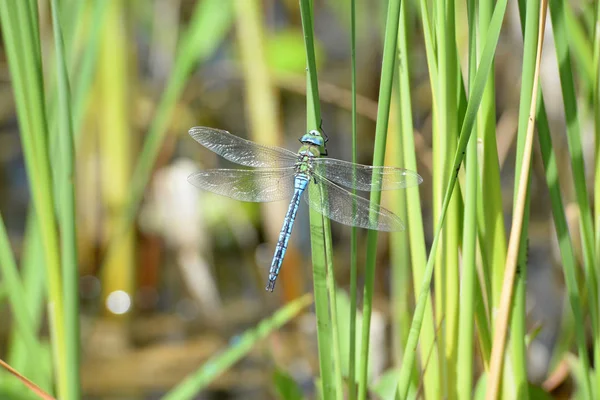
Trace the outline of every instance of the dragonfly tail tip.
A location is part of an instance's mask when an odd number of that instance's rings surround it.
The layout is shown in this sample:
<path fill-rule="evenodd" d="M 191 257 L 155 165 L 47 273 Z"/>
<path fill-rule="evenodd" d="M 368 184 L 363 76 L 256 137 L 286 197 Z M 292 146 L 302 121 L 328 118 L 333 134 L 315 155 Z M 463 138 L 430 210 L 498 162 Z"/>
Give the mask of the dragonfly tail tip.
<path fill-rule="evenodd" d="M 269 280 L 265 289 L 267 290 L 265 291 L 273 292 L 274 290 L 275 285 L 275 281 L 269 279 Z"/>

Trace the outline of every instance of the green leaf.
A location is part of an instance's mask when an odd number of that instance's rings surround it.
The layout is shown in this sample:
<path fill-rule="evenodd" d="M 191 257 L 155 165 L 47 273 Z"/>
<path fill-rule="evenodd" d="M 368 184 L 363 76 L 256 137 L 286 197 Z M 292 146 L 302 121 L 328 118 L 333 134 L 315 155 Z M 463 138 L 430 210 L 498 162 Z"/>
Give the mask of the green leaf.
<path fill-rule="evenodd" d="M 276 390 L 279 396 L 283 400 L 298 400 L 303 398 L 303 394 L 301 389 L 291 376 L 284 371 L 278 368 L 276 368 L 273 374 L 273 382 Z"/>

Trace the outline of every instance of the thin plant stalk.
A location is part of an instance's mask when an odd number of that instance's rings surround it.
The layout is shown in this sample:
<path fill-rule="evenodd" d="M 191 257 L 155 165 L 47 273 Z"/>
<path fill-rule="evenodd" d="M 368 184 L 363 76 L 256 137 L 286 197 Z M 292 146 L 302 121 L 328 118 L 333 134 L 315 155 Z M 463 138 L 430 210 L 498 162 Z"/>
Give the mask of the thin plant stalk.
<path fill-rule="evenodd" d="M 348 392 L 350 400 L 355 400 L 357 395 L 357 387 L 355 378 L 356 362 L 356 328 L 357 306 L 357 237 L 357 227 L 351 227 L 350 246 L 350 302 L 349 353 Z M 356 0 L 351 0 L 350 5 L 351 11 L 350 15 L 351 23 L 350 31 L 351 37 L 351 124 L 352 162 L 357 164 L 357 88 L 356 43 Z M 356 190 L 353 188 L 351 193 L 356 194 Z"/>
<path fill-rule="evenodd" d="M 44 311 L 44 300 L 46 296 L 45 280 L 44 257 L 40 231 L 35 211 L 30 207 L 27 219 L 21 266 L 21 275 L 24 298 L 22 303 L 28 310 L 33 324 L 30 328 L 32 332 L 38 332 L 41 325 Z M 41 362 L 33 363 L 29 362 L 29 356 L 32 348 L 24 335 L 18 332 L 18 327 L 16 323 L 12 330 L 8 355 L 9 364 L 31 379 L 48 392 L 52 390 L 53 384 L 52 369 L 50 357 L 46 357 L 48 362 Z M 39 354 L 48 353 L 48 346 L 38 348 Z"/>
<path fill-rule="evenodd" d="M 463 254 L 462 272 L 460 288 L 461 292 L 461 305 L 459 313 L 459 331 L 457 361 L 457 399 L 470 399 L 472 390 L 473 362 L 474 312 L 476 276 L 477 197 L 478 183 L 477 134 L 471 136 L 467 148 L 465 164 L 466 174 L 466 185 L 464 207 Z M 469 0 L 467 5 L 469 17 L 469 88 L 473 83 L 476 67 L 476 46 L 475 5 L 474 0 Z"/>
<path fill-rule="evenodd" d="M 588 349 L 586 341 L 586 327 L 582 311 L 583 307 L 577 280 L 577 264 L 567 223 L 566 213 L 562 203 L 562 192 L 558 177 L 558 169 L 556 157 L 553 151 L 552 140 L 550 134 L 549 124 L 544 105 L 541 88 L 539 88 L 539 102 L 537 114 L 538 126 L 538 136 L 546 178 L 549 190 L 553 216 L 564 273 L 568 299 L 573 318 L 572 319 L 579 360 L 585 373 L 589 377 L 590 366 L 588 356 Z M 583 391 L 589 395 L 592 391 L 588 378 L 584 383 Z"/>
<path fill-rule="evenodd" d="M 515 333 L 511 335 L 510 343 L 515 393 L 505 393 L 505 395 L 528 399 L 528 385 L 527 381 L 525 337 L 526 333 L 525 308 L 528 242 L 528 233 L 530 201 L 529 186 L 528 184 L 525 200 L 522 233 L 521 233 L 517 263 L 518 267 L 514 285 L 514 297 L 511 315 L 511 331 Z M 525 21 L 521 24 L 524 31 L 524 44 L 521 88 L 519 106 L 515 176 L 520 176 L 521 170 L 524 166 L 523 162 L 531 105 L 532 94 L 536 64 L 536 50 L 537 46 L 540 12 L 539 2 L 526 2 L 520 1 L 519 5 L 524 11 L 520 14 L 525 16 Z M 520 181 L 515 178 L 513 203 L 516 211 L 518 193 Z"/>
<path fill-rule="evenodd" d="M 407 23 L 407 2 L 402 2 L 400 10 L 400 18 L 398 43 L 400 58 L 398 66 L 400 109 L 404 167 L 410 170 L 417 171 L 417 164 L 413 131 L 413 123 L 411 102 L 410 73 L 408 45 L 409 39 L 408 35 L 409 31 Z M 427 259 L 424 228 L 419 187 L 412 187 L 405 190 L 407 216 L 406 222 L 409 241 L 413 290 L 416 296 L 423 278 Z M 421 364 L 427 367 L 423 372 L 423 386 L 426 398 L 440 398 L 439 361 L 439 353 L 436 340 L 436 329 L 431 296 L 428 294 L 424 312 L 423 327 L 420 334 L 419 345 L 419 354 L 421 358 Z M 427 10 L 422 10 L 423 25 L 428 26 Z"/>
<path fill-rule="evenodd" d="M 456 152 L 458 123 L 458 85 L 459 79 L 455 18 L 455 1 L 436 0 L 437 23 L 436 40 L 438 55 L 438 108 L 434 117 L 436 122 L 432 135 L 434 151 L 438 156 L 434 158 L 434 184 L 437 189 L 437 199 L 434 199 L 434 220 L 439 216 L 443 190 L 453 172 L 450 168 L 452 156 Z M 441 378 L 442 395 L 451 398 L 455 397 L 456 372 L 455 365 L 457 339 L 459 271 L 458 258 L 460 231 L 460 197 L 458 193 L 451 198 L 446 222 L 441 239 L 441 248 L 438 254 L 438 265 L 436 271 L 436 279 L 438 290 L 436 297 L 436 325 L 441 326 L 438 344 L 446 362 L 441 363 Z"/>
<path fill-rule="evenodd" d="M 383 58 L 378 104 L 373 161 L 374 167 L 383 165 L 384 160 L 389 117 L 397 44 L 400 8 L 400 0 L 390 0 L 388 7 L 384 41 Z M 367 236 L 367 249 L 365 269 L 365 281 L 363 301 L 363 320 L 361 336 L 361 348 L 359 373 L 359 399 L 365 399 L 367 390 L 369 342 L 375 272 L 378 232 L 374 230 L 369 230 Z M 381 182 L 374 180 L 370 200 L 373 205 L 380 206 L 381 194 L 379 190 Z"/>
<path fill-rule="evenodd" d="M 326 251 L 332 251 L 325 246 L 325 235 L 330 235 L 329 221 L 321 214 L 310 208 L 310 226 L 313 269 L 313 279 L 315 302 L 315 308 L 317 319 L 317 333 L 321 379 L 321 393 L 324 398 L 337 398 L 337 387 L 335 375 L 333 356 L 331 349 L 333 338 L 330 310 L 328 304 L 327 279 L 328 267 L 332 270 L 333 266 L 326 264 L 331 258 L 326 255 Z M 307 61 L 307 130 L 319 129 L 321 120 L 314 42 L 314 32 L 312 22 L 312 4 L 310 0 L 300 0 L 300 8 Z"/>
<path fill-rule="evenodd" d="M 567 141 L 571 158 L 571 169 L 580 219 L 580 231 L 583 253 L 586 289 L 588 294 L 588 303 L 592 332 L 594 332 L 592 346 L 595 366 L 600 364 L 600 298 L 599 289 L 600 280 L 597 259 L 599 255 L 595 253 L 594 230 L 591 209 L 587 190 L 585 169 L 578 108 L 570 54 L 568 28 L 564 2 L 552 0 L 549 3 L 550 13 L 554 35 L 565 117 L 567 122 Z M 600 377 L 600 368 L 596 368 L 596 377 Z M 597 108 L 593 112 L 598 113 Z"/>
<path fill-rule="evenodd" d="M 31 6 L 30 2 L 10 2 L 3 0 L 0 4 L 0 20 L 12 79 L 19 122 L 22 143 L 34 207 L 39 222 L 44 256 L 49 297 L 48 306 L 56 376 L 59 397 L 66 395 L 68 386 L 68 366 L 65 358 L 66 344 L 63 301 L 58 237 L 52 187 L 52 177 L 48 151 L 47 128 L 41 61 L 41 55 L 37 12 L 37 8 Z"/>
<path fill-rule="evenodd" d="M 546 17 L 546 0 L 541 0 L 541 5 L 538 35 L 538 42 L 536 56 L 536 65 L 533 77 L 534 81 L 532 87 L 530 109 L 522 166 L 519 178 L 519 185 L 508 250 L 506 267 L 499 311 L 496 320 L 489 377 L 486 390 L 486 399 L 491 400 L 499 397 L 499 392 L 508 320 L 512 306 L 511 302 L 519 252 L 520 247 L 527 193 L 527 188 L 529 181 L 535 121 L 535 116 L 537 108 L 537 100 L 539 73 Z"/>
<path fill-rule="evenodd" d="M 77 250 L 75 195 L 74 184 L 75 180 L 74 171 L 75 156 L 74 151 L 70 88 L 61 27 L 61 22 L 59 18 L 57 0 L 52 0 L 51 3 L 56 62 L 58 105 L 58 130 L 55 134 L 61 156 L 60 171 L 55 175 L 60 177 L 57 187 L 59 188 L 59 227 L 61 243 L 61 256 L 64 303 L 64 309 L 66 352 L 64 356 L 66 360 L 68 379 L 67 392 L 63 394 L 65 399 L 79 399 L 81 395 L 79 370 L 80 366 L 79 291 L 79 274 Z"/>
<path fill-rule="evenodd" d="M 595 7 L 593 42 L 593 69 L 594 72 L 592 89 L 593 93 L 592 100 L 592 108 L 594 116 L 594 134 L 596 146 L 595 156 L 596 158 L 594 198 L 595 198 L 596 223 L 595 240 L 596 257 L 600 257 L 600 2 L 596 2 Z M 598 364 L 600 361 L 600 357 L 596 357 L 596 366 L 595 370 L 596 376 L 596 382 L 600 382 L 600 368 Z M 597 282 L 597 293 L 598 297 L 597 301 L 600 302 L 600 276 Z M 600 383 L 596 384 L 596 393 L 600 393 Z M 596 328 L 595 335 L 600 337 L 600 328 Z"/>

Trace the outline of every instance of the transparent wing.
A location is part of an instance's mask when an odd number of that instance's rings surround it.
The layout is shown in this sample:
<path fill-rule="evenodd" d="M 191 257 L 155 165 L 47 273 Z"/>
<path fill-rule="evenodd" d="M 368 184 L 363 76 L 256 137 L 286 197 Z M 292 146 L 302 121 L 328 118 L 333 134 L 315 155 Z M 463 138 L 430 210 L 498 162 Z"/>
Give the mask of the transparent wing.
<path fill-rule="evenodd" d="M 313 160 L 314 171 L 318 174 L 345 187 L 352 188 L 362 191 L 370 191 L 375 189 L 374 181 L 380 183 L 381 190 L 393 190 L 416 186 L 422 182 L 422 178 L 415 172 L 404 169 L 392 167 L 378 167 L 362 165 L 336 159 L 326 158 L 317 158 Z M 355 170 L 355 183 L 353 183 L 353 176 Z"/>
<path fill-rule="evenodd" d="M 236 169 L 216 169 L 196 172 L 188 177 L 188 181 L 199 188 L 206 190 L 238 200 L 250 202 L 267 202 L 288 199 L 292 197 L 294 190 L 294 176 L 295 170 L 293 166 L 286 168 L 248 170 Z"/>
<path fill-rule="evenodd" d="M 250 167 L 267 167 L 280 168 L 294 165 L 297 160 L 297 154 L 285 149 L 277 147 L 260 145 L 233 135 L 226 131 L 212 128 L 202 127 L 194 127 L 189 130 L 189 134 L 199 143 L 205 147 L 228 160 L 238 164 Z"/>
<path fill-rule="evenodd" d="M 308 192 L 304 197 L 311 208 L 335 221 L 347 225 L 382 231 L 399 231 L 404 230 L 404 225 L 399 217 L 382 207 L 376 208 L 371 206 L 370 202 L 363 198 L 356 196 L 332 182 L 326 179 L 314 176 L 308 186 Z M 370 217 L 372 212 L 373 218 Z"/>

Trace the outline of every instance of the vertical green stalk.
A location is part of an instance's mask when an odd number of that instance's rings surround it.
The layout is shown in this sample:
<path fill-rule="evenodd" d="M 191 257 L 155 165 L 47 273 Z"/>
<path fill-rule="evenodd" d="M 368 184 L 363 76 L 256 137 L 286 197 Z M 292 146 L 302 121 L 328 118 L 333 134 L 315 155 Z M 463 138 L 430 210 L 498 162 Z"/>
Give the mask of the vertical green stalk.
<path fill-rule="evenodd" d="M 593 70 L 595 71 L 593 89 L 592 108 L 594 116 L 595 155 L 595 184 L 594 191 L 596 223 L 595 229 L 596 249 L 596 254 L 600 256 L 600 110 L 600 23 L 600 3 L 596 2 L 594 31 L 593 52 Z"/>
<path fill-rule="evenodd" d="M 451 199 L 446 224 L 442 235 L 443 263 L 439 265 L 444 272 L 444 281 L 438 281 L 438 287 L 443 285 L 443 308 L 438 310 L 438 323 L 442 325 L 441 336 L 445 337 L 441 342 L 446 361 L 442 369 L 446 381 L 443 385 L 446 389 L 446 394 L 449 399 L 456 398 L 456 370 L 459 292 L 459 273 L 458 256 L 460 232 L 460 197 L 458 193 Z M 438 49 L 442 50 L 438 62 L 440 96 L 445 98 L 443 104 L 438 110 L 441 116 L 441 123 L 436 127 L 437 135 L 441 143 L 442 162 L 443 170 L 439 171 L 442 178 L 442 187 L 446 186 L 452 172 L 450 168 L 452 156 L 456 151 L 458 123 L 458 100 L 459 96 L 458 85 L 460 80 L 458 68 L 458 58 L 457 54 L 455 16 L 456 8 L 454 0 L 446 0 L 444 8 L 437 9 L 441 12 L 440 18 L 444 20 L 444 26 L 440 25 L 438 41 Z"/>
<path fill-rule="evenodd" d="M 523 226 L 521 233 L 517 265 L 517 273 L 514 284 L 514 297 L 511 315 L 511 332 L 510 343 L 516 393 L 514 395 L 524 399 L 528 398 L 526 367 L 526 356 L 525 337 L 526 333 L 525 318 L 525 284 L 527 269 L 529 207 L 530 197 L 530 183 L 527 187 L 526 203 L 524 211 Z M 529 168 L 523 165 L 523 160 L 532 96 L 538 41 L 538 32 L 540 13 L 540 2 L 528 1 L 524 26 L 524 43 L 521 87 L 519 107 L 515 176 L 519 178 L 522 168 Z M 514 198 L 513 200 L 516 206 L 518 189 L 520 184 L 519 180 L 515 178 Z M 518 3 L 523 6 L 523 1 Z"/>
<path fill-rule="evenodd" d="M 481 252 L 485 285 L 482 289 L 485 293 L 491 307 L 487 312 L 488 316 L 492 315 L 492 310 L 496 308 L 500 297 L 506 254 L 506 241 L 499 166 L 496 131 L 496 111 L 494 78 L 494 66 L 493 66 L 487 81 L 477 122 L 477 132 L 482 148 L 482 153 L 479 188 L 478 215 L 478 230 Z M 478 29 L 479 39 L 477 44 L 478 48 L 478 54 L 482 52 L 491 18 L 494 2 L 490 0 L 478 1 Z M 489 359 L 490 354 L 483 354 L 484 361 Z"/>
<path fill-rule="evenodd" d="M 448 146 L 447 122 L 448 80 L 446 67 L 448 63 L 447 56 L 446 36 L 447 32 L 445 0 L 434 0 L 432 6 L 435 24 L 435 43 L 437 51 L 437 57 L 436 104 L 432 118 L 432 151 L 433 157 L 432 162 L 433 168 L 432 181 L 433 187 L 432 194 L 433 200 L 432 207 L 434 221 L 439 221 L 441 210 L 448 167 L 446 164 L 451 156 L 447 150 Z M 443 322 L 446 310 L 445 302 L 446 296 L 446 277 L 445 258 L 446 236 L 442 231 L 440 249 L 437 253 L 432 253 L 436 260 L 436 267 L 434 273 L 434 280 L 440 284 L 436 285 L 435 306 L 435 325 L 439 327 L 439 333 L 437 337 L 437 344 L 440 351 L 440 384 L 442 397 L 447 397 L 447 370 L 445 326 Z"/>
<path fill-rule="evenodd" d="M 473 355 L 474 319 L 475 287 L 477 279 L 476 272 L 477 203 L 478 181 L 477 137 L 475 133 L 468 142 L 465 166 L 466 172 L 466 188 L 464 204 L 463 256 L 461 283 L 461 305 L 459 313 L 459 332 L 457 362 L 457 399 L 472 399 Z M 467 4 L 468 9 L 469 31 L 469 88 L 472 87 L 475 74 L 477 58 L 476 46 L 475 5 L 474 0 L 469 0 Z"/>
<path fill-rule="evenodd" d="M 600 179 L 598 179 L 600 176 L 600 112 L 598 111 L 600 108 L 600 3 L 596 3 L 594 31 L 593 54 L 593 68 L 595 72 L 594 76 L 593 93 L 592 110 L 594 110 L 594 122 L 595 142 L 596 146 L 595 151 L 595 157 L 596 163 L 595 172 L 595 193 L 596 237 L 596 254 L 600 254 Z"/>
<path fill-rule="evenodd" d="M 594 244 L 594 231 L 590 204 L 587 191 L 579 119 L 573 74 L 571 67 L 571 58 L 568 46 L 568 38 L 565 17 L 565 5 L 562 1 L 550 0 L 549 3 L 555 42 L 567 128 L 567 138 L 571 159 L 571 167 L 580 217 L 580 224 L 587 291 L 593 337 L 593 345 L 594 363 L 597 367 L 600 362 L 600 346 L 599 297 L 598 277 L 599 273 Z M 600 368 L 596 368 L 597 377 L 600 377 Z M 593 112 L 598 113 L 597 108 Z"/>
<path fill-rule="evenodd" d="M 412 311 L 411 307 L 410 272 L 410 250 L 406 231 L 390 232 L 390 299 L 392 334 L 392 357 L 394 366 L 400 365 L 401 360 L 408 333 Z M 395 85 L 392 100 L 392 110 L 389 128 L 390 133 L 387 143 L 387 159 L 391 160 L 391 165 L 400 166 L 404 165 L 403 159 L 401 123 L 402 113 L 400 108 L 399 93 L 399 87 Z M 397 190 L 390 193 L 391 203 L 396 205 L 397 215 L 406 221 L 406 200 L 405 191 Z M 401 9 L 407 3 L 401 2 Z M 401 56 L 397 64 L 401 63 Z M 416 373 L 415 377 L 420 374 Z"/>
<path fill-rule="evenodd" d="M 84 118 L 89 95 L 95 75 L 100 47 L 102 29 L 110 2 L 102 0 L 94 0 L 93 6 L 89 12 L 92 19 L 90 31 L 81 58 L 80 67 L 74 80 L 72 100 L 73 130 L 76 143 L 82 132 L 81 128 Z"/>
<path fill-rule="evenodd" d="M 65 358 L 66 344 L 59 249 L 52 186 L 52 181 L 48 150 L 47 130 L 41 59 L 38 32 L 38 26 L 36 2 L 28 1 L 10 2 L 3 0 L 0 3 L 0 18 L 14 90 L 26 167 L 30 185 L 34 207 L 39 222 L 45 259 L 47 281 L 49 296 L 48 305 L 56 375 L 59 397 L 66 397 L 68 384 L 68 366 Z"/>
<path fill-rule="evenodd" d="M 6 288 L 6 292 L 9 304 L 11 308 L 14 321 L 16 327 L 15 332 L 22 337 L 24 342 L 29 348 L 31 352 L 40 352 L 41 345 L 38 341 L 36 335 L 36 325 L 28 308 L 23 284 L 19 275 L 19 271 L 11 248 L 8 234 L 1 213 L 0 215 L 0 268 L 3 284 Z"/>
<path fill-rule="evenodd" d="M 77 259 L 76 215 L 74 185 L 74 156 L 73 133 L 70 102 L 70 90 L 63 41 L 58 13 L 57 0 L 51 0 L 54 41 L 55 42 L 58 104 L 58 130 L 55 134 L 61 156 L 61 170 L 55 175 L 60 177 L 58 184 L 59 228 L 61 240 L 61 256 L 64 300 L 65 332 L 66 349 L 65 356 L 67 367 L 65 372 L 68 374 L 66 391 L 63 395 L 65 399 L 77 399 L 81 398 L 79 369 L 80 361 L 79 356 L 80 340 L 79 317 L 79 298 L 78 283 L 79 273 Z"/>
<path fill-rule="evenodd" d="M 594 116 L 594 126 L 596 149 L 595 154 L 596 158 L 595 179 L 595 195 L 596 227 L 595 236 L 596 252 L 596 257 L 600 257 L 600 3 L 596 2 L 595 6 L 596 8 L 595 12 L 593 48 L 593 71 L 595 71 L 593 78 L 593 85 L 592 108 Z M 596 369 L 595 367 L 596 382 L 600 382 L 600 356 L 595 356 Z M 600 276 L 597 282 L 597 301 L 600 301 Z M 600 326 L 594 332 L 596 337 L 600 336 Z M 600 393 L 600 383 L 596 384 L 596 393 Z"/>
<path fill-rule="evenodd" d="M 40 231 L 35 211 L 30 208 L 27 219 L 21 265 L 21 273 L 23 285 L 24 304 L 27 308 L 33 325 L 30 330 L 37 334 L 42 324 L 44 309 L 43 302 L 46 296 L 45 284 L 44 257 Z M 18 326 L 13 326 L 9 346 L 8 363 L 41 387 L 48 393 L 52 393 L 53 383 L 52 370 L 50 357 L 47 357 L 48 346 L 39 346 L 39 354 L 45 356 L 41 362 L 30 363 L 31 346 L 24 335 L 19 332 Z"/>
<path fill-rule="evenodd" d="M 100 60 L 98 72 L 100 103 L 96 114 L 98 127 L 102 133 L 98 136 L 99 152 L 103 162 L 100 164 L 102 177 L 101 183 L 102 203 L 106 210 L 124 210 L 131 198 L 131 165 L 132 145 L 130 108 L 131 100 L 129 96 L 133 82 L 128 70 L 130 64 L 128 42 L 123 39 L 128 37 L 126 18 L 127 2 L 115 1 L 109 4 L 107 11 L 107 23 L 103 26 Z M 103 222 L 103 230 L 107 236 L 109 243 L 114 237 L 119 236 L 119 242 L 112 248 L 104 261 L 104 267 L 102 271 L 102 302 L 106 305 L 106 299 L 113 293 L 120 290 L 133 297 L 134 281 L 135 236 L 132 227 L 121 232 L 119 213 L 109 212 Z M 127 319 L 130 313 L 122 313 L 119 318 Z"/>
<path fill-rule="evenodd" d="M 328 306 L 327 279 L 327 261 L 332 258 L 326 255 L 326 251 L 331 251 L 330 247 L 326 248 L 325 235 L 330 235 L 329 221 L 311 208 L 310 213 L 310 225 L 315 304 L 315 308 L 317 319 L 317 330 L 320 368 L 322 386 L 321 391 L 323 398 L 332 399 L 337 397 L 336 382 L 333 357 L 331 350 L 333 339 L 330 310 Z M 312 5 L 310 0 L 300 0 L 300 8 L 307 60 L 307 130 L 319 129 L 321 120 L 315 53 L 314 48 L 314 33 L 312 21 Z"/>
<path fill-rule="evenodd" d="M 342 370 L 342 361 L 340 343 L 340 335 L 338 321 L 340 321 L 338 315 L 337 300 L 334 267 L 333 269 L 332 245 L 331 234 L 325 234 L 325 253 L 327 269 L 326 279 L 327 281 L 327 287 L 329 294 L 329 305 L 331 318 L 332 332 L 332 347 L 334 375 L 337 399 L 344 400 L 344 392 Z M 329 220 L 323 216 L 325 232 L 330 232 Z"/>
<path fill-rule="evenodd" d="M 388 7 L 385 34 L 381 77 L 378 104 L 373 161 L 373 166 L 382 166 L 384 161 L 393 80 L 395 60 L 396 56 L 400 7 L 400 0 L 390 0 Z M 360 372 L 359 379 L 359 399 L 366 399 L 367 385 L 370 326 L 372 310 L 372 305 L 378 232 L 374 230 L 369 230 L 367 236 L 367 251 L 365 269 L 365 282 L 363 302 L 363 320 L 361 338 Z M 373 181 L 374 189 L 371 193 L 371 204 L 380 205 L 381 194 L 379 190 L 380 182 Z"/>
<path fill-rule="evenodd" d="M 456 149 L 457 137 L 458 65 L 455 32 L 455 0 L 438 0 L 434 2 L 437 25 L 436 37 L 438 69 L 437 90 L 438 99 L 432 140 L 434 155 L 434 220 L 439 219 L 443 191 L 447 184 L 451 173 L 450 164 Z M 458 259 L 459 237 L 459 195 L 451 199 L 448 218 L 441 237 L 441 249 L 437 256 L 437 268 L 435 274 L 437 292 L 436 297 L 436 325 L 441 326 L 438 342 L 441 352 L 445 357 L 445 362 L 441 363 L 443 397 L 455 398 L 456 373 L 455 369 L 458 298 Z"/>
<path fill-rule="evenodd" d="M 351 262 L 350 269 L 350 305 L 349 362 L 348 391 L 350 400 L 355 400 L 357 395 L 357 390 L 355 377 L 356 353 L 356 327 L 357 305 L 357 230 L 354 226 L 351 229 L 350 245 L 351 251 L 350 258 Z M 350 4 L 351 12 L 351 96 L 352 107 L 351 109 L 352 139 L 352 162 L 357 164 L 357 105 L 356 100 L 357 94 L 356 77 L 356 0 L 351 0 Z M 356 190 L 353 188 L 351 193 L 356 194 Z"/>
<path fill-rule="evenodd" d="M 562 202 L 562 192 L 558 176 L 558 168 L 552 144 L 548 119 L 545 109 L 541 88 L 539 88 L 539 99 L 537 116 L 538 126 L 538 135 L 547 184 L 549 189 L 553 218 L 556 230 L 567 290 L 568 300 L 573 316 L 575 337 L 579 358 L 587 379 L 584 380 L 583 392 L 588 399 L 593 398 L 590 386 L 590 367 L 586 339 L 586 327 L 582 311 L 583 307 L 577 280 L 577 264 L 566 219 L 566 214 Z"/>
<path fill-rule="evenodd" d="M 410 170 L 417 171 L 417 165 L 413 132 L 413 125 L 411 101 L 410 76 L 408 43 L 409 41 L 407 19 L 407 2 L 402 2 L 400 10 L 400 18 L 398 42 L 400 57 L 398 65 L 399 73 L 400 113 L 401 123 L 404 167 Z M 427 258 L 424 228 L 419 187 L 406 188 L 407 228 L 409 239 L 413 291 L 416 295 L 423 280 Z M 419 339 L 419 349 L 422 365 L 427 367 L 423 372 L 423 386 L 426 398 L 431 399 L 440 398 L 439 353 L 436 341 L 436 331 L 431 296 L 428 294 L 424 311 L 423 327 Z M 422 14 L 425 36 L 428 37 L 429 27 L 427 11 L 422 9 Z M 429 62 L 436 62 L 428 58 Z M 426 43 L 431 41 L 426 39 Z"/>

